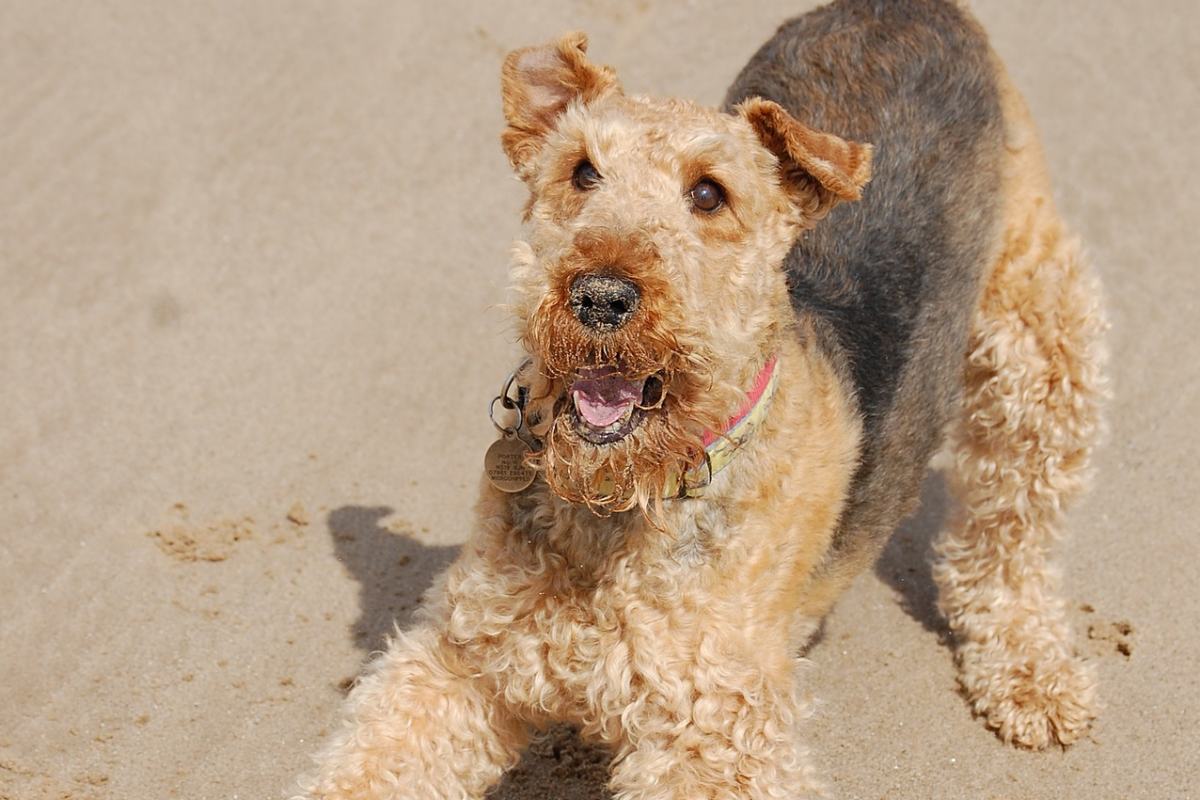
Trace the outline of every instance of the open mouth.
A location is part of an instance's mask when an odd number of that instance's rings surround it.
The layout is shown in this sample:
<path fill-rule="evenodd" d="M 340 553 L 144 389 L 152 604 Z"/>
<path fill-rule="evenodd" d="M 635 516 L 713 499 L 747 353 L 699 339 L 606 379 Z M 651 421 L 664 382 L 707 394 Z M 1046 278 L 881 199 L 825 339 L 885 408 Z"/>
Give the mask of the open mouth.
<path fill-rule="evenodd" d="M 585 439 L 594 444 L 610 444 L 621 440 L 633 432 L 643 421 L 648 411 L 661 405 L 663 386 L 661 378 L 656 375 L 634 379 L 625 378 L 614 367 L 580 369 L 578 378 L 570 385 L 569 392 L 572 402 L 571 413 L 576 431 Z"/>

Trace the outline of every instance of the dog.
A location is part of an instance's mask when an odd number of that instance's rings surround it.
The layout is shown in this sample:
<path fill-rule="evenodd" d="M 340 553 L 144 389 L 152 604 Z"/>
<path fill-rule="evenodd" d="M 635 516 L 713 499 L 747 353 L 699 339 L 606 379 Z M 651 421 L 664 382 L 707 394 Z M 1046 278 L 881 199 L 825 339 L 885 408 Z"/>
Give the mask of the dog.
<path fill-rule="evenodd" d="M 972 709 L 1007 742 L 1033 749 L 1074 743 L 1088 729 L 1098 706 L 1094 668 L 1076 655 L 1049 556 L 1066 508 L 1085 486 L 1105 391 L 1099 285 L 1054 208 L 1038 139 L 1026 107 L 974 19 L 950 0 L 839 0 L 784 24 L 736 78 L 721 109 L 625 94 L 613 70 L 589 61 L 582 33 L 510 53 L 502 66 L 503 150 L 529 191 L 526 237 L 514 247 L 514 311 L 528 359 L 497 398 L 508 413 L 480 492 L 476 526 L 456 562 L 438 579 L 416 628 L 398 634 L 349 695 L 344 724 L 322 754 L 305 796 L 325 800 L 481 798 L 543 726 L 566 721 L 613 751 L 610 789 L 619 800 L 810 797 L 823 792 L 797 731 L 807 709 L 797 684 L 796 661 L 849 581 L 873 561 L 898 523 L 914 509 L 930 457 L 944 448 L 962 511 L 935 543 L 938 602 L 954 635 L 963 691 Z"/>

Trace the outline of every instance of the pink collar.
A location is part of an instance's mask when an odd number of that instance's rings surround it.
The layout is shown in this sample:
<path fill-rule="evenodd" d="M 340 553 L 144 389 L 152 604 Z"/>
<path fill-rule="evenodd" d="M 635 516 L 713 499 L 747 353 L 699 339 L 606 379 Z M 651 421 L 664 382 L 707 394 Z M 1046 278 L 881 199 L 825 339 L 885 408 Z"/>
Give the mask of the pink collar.
<path fill-rule="evenodd" d="M 730 417 L 721 432 L 705 431 L 703 437 L 703 443 L 706 449 L 719 439 L 725 437 L 751 415 L 771 384 L 778 358 L 773 355 L 764 365 L 757 375 L 744 403 L 735 414 Z"/>

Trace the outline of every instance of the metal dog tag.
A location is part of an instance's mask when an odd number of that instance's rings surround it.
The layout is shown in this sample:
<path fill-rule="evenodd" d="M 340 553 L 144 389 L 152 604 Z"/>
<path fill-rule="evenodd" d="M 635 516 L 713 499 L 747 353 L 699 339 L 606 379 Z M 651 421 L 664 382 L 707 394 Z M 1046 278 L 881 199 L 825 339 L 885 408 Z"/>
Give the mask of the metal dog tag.
<path fill-rule="evenodd" d="M 489 481 L 495 488 L 508 493 L 515 493 L 526 489 L 534 480 L 536 472 L 525 464 L 524 457 L 530 451 L 530 447 L 523 441 L 514 435 L 506 435 L 493 443 L 488 449 L 485 456 L 485 472 Z"/>

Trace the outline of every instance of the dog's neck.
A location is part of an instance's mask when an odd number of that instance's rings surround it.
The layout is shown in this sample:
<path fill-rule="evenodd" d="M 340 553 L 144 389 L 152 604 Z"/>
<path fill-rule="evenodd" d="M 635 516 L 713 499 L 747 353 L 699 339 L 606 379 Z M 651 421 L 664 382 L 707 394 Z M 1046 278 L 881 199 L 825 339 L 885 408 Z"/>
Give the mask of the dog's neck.
<path fill-rule="evenodd" d="M 772 355 L 754 377 L 744 402 L 728 419 L 720 431 L 705 431 L 704 438 L 706 461 L 674 480 L 664 493 L 663 505 L 647 512 L 636 508 L 600 517 L 589 507 L 558 498 L 541 479 L 524 492 L 511 495 L 507 501 L 509 520 L 533 550 L 547 548 L 564 557 L 570 586 L 587 587 L 596 575 L 613 571 L 615 561 L 632 557 L 639 563 L 691 567 L 705 560 L 713 548 L 722 549 L 726 542 L 713 540 L 713 532 L 727 528 L 717 520 L 726 513 L 719 500 L 711 504 L 709 495 L 720 496 L 728 489 L 712 481 L 728 467 L 732 475 L 741 456 L 767 443 L 758 435 L 769 418 L 772 400 L 783 378 L 782 367 L 786 360 Z"/>

